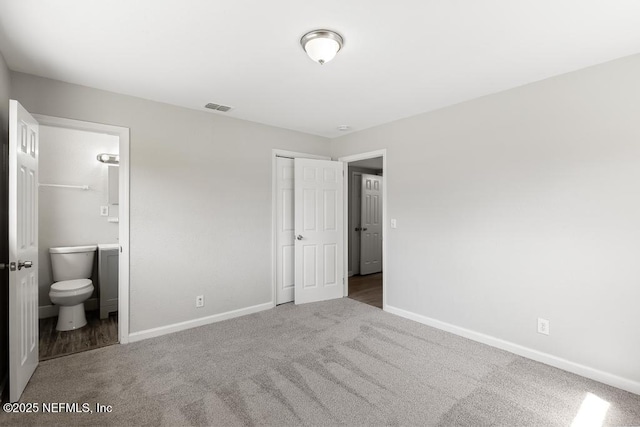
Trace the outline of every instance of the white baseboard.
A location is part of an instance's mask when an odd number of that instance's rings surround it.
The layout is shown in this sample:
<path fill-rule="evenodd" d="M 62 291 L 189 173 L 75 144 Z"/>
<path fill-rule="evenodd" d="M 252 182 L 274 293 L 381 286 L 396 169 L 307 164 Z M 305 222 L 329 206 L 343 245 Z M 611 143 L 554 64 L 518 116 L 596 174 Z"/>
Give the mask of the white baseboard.
<path fill-rule="evenodd" d="M 266 303 L 226 312 L 213 315 L 197 319 L 182 322 L 165 326 L 145 330 L 128 334 L 130 343 L 156 337 L 167 334 L 181 331 L 196 327 L 202 326 L 217 322 L 258 312 L 273 308 L 273 302 Z"/>
<path fill-rule="evenodd" d="M 40 319 L 54 317 L 58 317 L 59 306 L 51 304 L 52 305 L 39 306 L 38 310 Z M 85 301 L 85 310 L 91 311 L 98 309 L 98 298 L 91 298 Z"/>
<path fill-rule="evenodd" d="M 558 368 L 593 380 L 637 394 L 640 394 L 640 382 L 635 381 L 577 363 L 546 353 L 542 352 L 507 341 L 471 330 L 454 325 L 421 315 L 387 305 L 384 311 L 442 330 L 485 344 Z"/>

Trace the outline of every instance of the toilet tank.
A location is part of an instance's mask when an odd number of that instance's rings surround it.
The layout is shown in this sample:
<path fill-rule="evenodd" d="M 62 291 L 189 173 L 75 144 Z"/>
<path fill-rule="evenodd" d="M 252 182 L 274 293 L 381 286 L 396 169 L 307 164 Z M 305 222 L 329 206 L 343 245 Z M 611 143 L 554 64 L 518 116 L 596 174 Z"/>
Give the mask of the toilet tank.
<path fill-rule="evenodd" d="M 54 282 L 65 281 L 63 280 L 86 279 L 91 278 L 94 264 L 94 259 L 97 247 L 96 245 L 89 245 L 89 246 L 55 247 L 49 249 L 52 267 L 53 277 Z"/>

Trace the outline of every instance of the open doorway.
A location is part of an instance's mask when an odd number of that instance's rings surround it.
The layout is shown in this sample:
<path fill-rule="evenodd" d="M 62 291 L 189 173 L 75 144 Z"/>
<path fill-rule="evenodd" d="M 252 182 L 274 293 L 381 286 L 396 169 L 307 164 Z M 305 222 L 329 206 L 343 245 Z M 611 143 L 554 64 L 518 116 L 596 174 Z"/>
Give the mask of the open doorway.
<path fill-rule="evenodd" d="M 40 200 L 38 208 L 39 240 L 38 273 L 39 360 L 45 360 L 128 341 L 129 310 L 128 306 L 129 176 L 128 163 L 129 131 L 125 128 L 40 115 L 34 115 L 40 124 L 40 139 L 38 191 Z M 67 295 L 54 288 L 81 281 L 66 275 L 81 274 L 90 285 L 82 305 L 85 316 L 70 315 L 65 307 Z M 79 273 L 80 264 L 86 264 L 86 273 Z M 90 261 L 78 262 L 78 257 L 83 255 Z"/>
<path fill-rule="evenodd" d="M 40 125 L 38 230 L 39 234 L 38 279 L 39 299 L 39 357 L 41 361 L 118 343 L 117 311 L 119 211 L 118 177 L 119 173 L 119 136 L 66 128 Z M 68 286 L 76 286 L 72 291 Z"/>
<path fill-rule="evenodd" d="M 345 164 L 345 176 L 347 183 L 346 218 L 347 226 L 346 238 L 347 260 L 347 276 L 345 296 L 378 308 L 384 308 L 384 269 L 383 246 L 384 215 L 384 152 L 376 152 L 341 159 Z"/>
<path fill-rule="evenodd" d="M 40 263 L 42 258 L 40 251 L 39 213 L 56 215 L 61 206 L 72 207 L 61 214 L 72 220 L 61 226 L 67 231 L 63 236 L 71 236 L 79 225 L 76 215 L 84 205 L 82 201 L 72 200 L 63 205 L 60 201 L 39 203 L 40 188 L 89 191 L 92 186 L 82 183 L 42 182 L 39 170 L 40 151 L 39 136 L 41 127 L 64 128 L 69 130 L 88 131 L 100 135 L 115 135 L 119 154 L 97 153 L 94 159 L 103 163 L 108 159 L 119 163 L 118 182 L 118 224 L 116 252 L 119 260 L 117 279 L 119 321 L 116 335 L 122 343 L 128 342 L 129 306 L 129 131 L 125 128 L 40 115 L 31 114 L 15 100 L 10 100 L 9 129 L 9 257 L 16 260 L 8 263 L 9 271 L 9 397 L 10 401 L 18 401 L 37 366 L 40 352 L 38 323 L 41 312 L 45 318 L 48 311 L 57 311 L 59 331 L 73 331 L 87 325 L 84 302 L 94 294 L 93 279 L 96 244 L 76 244 L 67 241 L 58 246 L 49 248 L 53 284 L 39 282 Z M 67 178 L 77 178 L 76 174 L 81 168 L 74 161 L 64 172 Z M 51 152 L 52 159 L 66 157 L 72 151 L 67 148 Z M 40 307 L 39 295 L 48 292 L 49 304 Z M 58 232 L 57 226 L 47 228 L 49 232 Z M 97 215 L 102 216 L 102 207 Z"/>

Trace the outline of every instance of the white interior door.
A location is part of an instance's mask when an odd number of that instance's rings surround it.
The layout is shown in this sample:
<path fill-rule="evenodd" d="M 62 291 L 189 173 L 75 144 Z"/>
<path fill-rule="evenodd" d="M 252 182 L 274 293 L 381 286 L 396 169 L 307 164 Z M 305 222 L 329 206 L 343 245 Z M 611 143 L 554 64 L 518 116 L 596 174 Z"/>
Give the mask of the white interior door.
<path fill-rule="evenodd" d="M 362 174 L 361 199 L 361 221 L 360 244 L 360 274 L 363 275 L 382 272 L 382 195 L 382 177 L 374 175 Z"/>
<path fill-rule="evenodd" d="M 295 300 L 296 304 L 339 298 L 343 295 L 343 163 L 323 160 L 294 159 L 295 193 Z"/>
<path fill-rule="evenodd" d="M 38 123 L 16 100 L 10 100 L 9 153 L 9 249 L 10 263 L 9 284 L 9 361 L 10 401 L 14 402 L 18 400 L 37 366 L 38 362 L 38 228 Z"/>
<path fill-rule="evenodd" d="M 290 158 L 276 157 L 276 166 L 277 191 L 276 198 L 276 248 L 277 252 L 276 277 L 276 304 L 281 304 L 293 301 L 294 297 L 295 267 L 294 220 L 294 160 Z"/>

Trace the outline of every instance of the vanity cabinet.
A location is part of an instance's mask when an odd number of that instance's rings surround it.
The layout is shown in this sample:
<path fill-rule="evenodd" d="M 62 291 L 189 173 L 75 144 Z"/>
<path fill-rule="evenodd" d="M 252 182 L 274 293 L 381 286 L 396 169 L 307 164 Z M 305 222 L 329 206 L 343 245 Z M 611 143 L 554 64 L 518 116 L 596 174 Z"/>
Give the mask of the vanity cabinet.
<path fill-rule="evenodd" d="M 106 319 L 110 312 L 118 312 L 118 280 L 119 258 L 119 244 L 100 244 L 98 247 L 98 271 L 99 293 L 100 319 Z"/>

